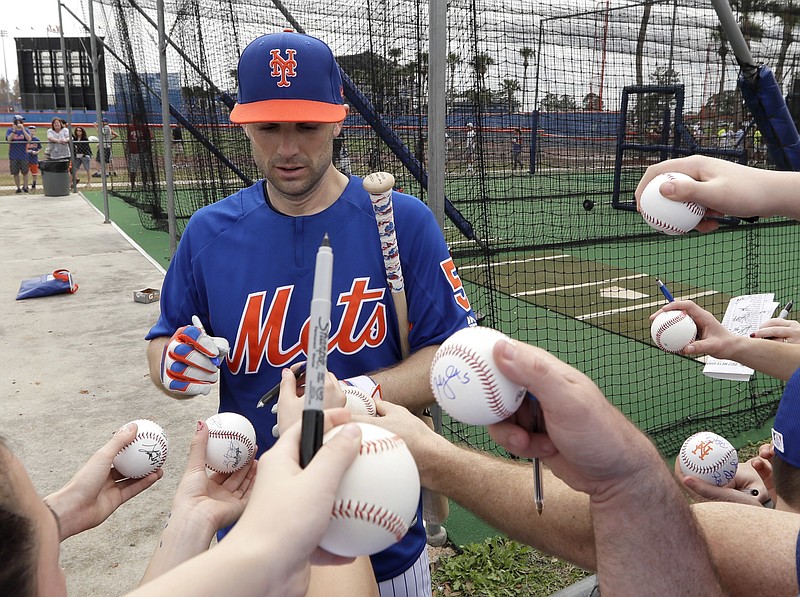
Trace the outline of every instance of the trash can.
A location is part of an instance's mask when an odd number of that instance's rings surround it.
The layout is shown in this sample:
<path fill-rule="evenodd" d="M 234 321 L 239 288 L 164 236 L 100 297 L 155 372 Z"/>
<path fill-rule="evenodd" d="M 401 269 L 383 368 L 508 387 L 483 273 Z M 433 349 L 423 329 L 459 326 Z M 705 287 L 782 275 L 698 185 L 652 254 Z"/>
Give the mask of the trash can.
<path fill-rule="evenodd" d="M 69 171 L 70 159 L 61 159 L 59 160 L 45 160 L 40 162 L 40 168 L 42 175 L 42 183 L 45 196 L 65 196 L 70 194 L 70 178 Z"/>

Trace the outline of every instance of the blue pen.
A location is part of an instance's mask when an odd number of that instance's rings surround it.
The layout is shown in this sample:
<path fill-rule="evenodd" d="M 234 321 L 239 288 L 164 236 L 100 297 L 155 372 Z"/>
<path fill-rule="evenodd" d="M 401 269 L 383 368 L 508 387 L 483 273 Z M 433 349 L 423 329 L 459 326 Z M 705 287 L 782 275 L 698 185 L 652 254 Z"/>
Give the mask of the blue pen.
<path fill-rule="evenodd" d="M 660 290 L 667 300 L 669 302 L 674 302 L 674 299 L 667 287 L 663 283 L 659 278 L 655 278 Z"/>

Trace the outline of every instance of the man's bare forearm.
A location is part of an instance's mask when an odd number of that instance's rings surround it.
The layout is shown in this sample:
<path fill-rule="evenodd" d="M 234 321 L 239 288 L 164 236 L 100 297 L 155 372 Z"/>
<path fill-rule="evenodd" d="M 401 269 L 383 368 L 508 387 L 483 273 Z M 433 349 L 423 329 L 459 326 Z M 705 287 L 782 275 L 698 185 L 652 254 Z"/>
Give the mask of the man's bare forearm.
<path fill-rule="evenodd" d="M 423 348 L 414 353 L 407 359 L 389 368 L 370 374 L 372 380 L 381 385 L 383 399 L 402 406 L 413 412 L 419 412 L 433 403 L 434 399 L 429 380 L 430 366 L 438 345 Z"/>
<path fill-rule="evenodd" d="M 588 495 L 574 491 L 557 478 L 547 469 L 543 469 L 543 486 L 545 490 L 545 505 L 542 515 L 537 514 L 535 506 L 532 465 L 519 463 L 473 450 L 455 446 L 443 438 L 437 444 L 437 449 L 418 459 L 423 485 L 452 499 L 510 537 L 559 557 L 587 569 L 594 569 L 596 564 Z"/>

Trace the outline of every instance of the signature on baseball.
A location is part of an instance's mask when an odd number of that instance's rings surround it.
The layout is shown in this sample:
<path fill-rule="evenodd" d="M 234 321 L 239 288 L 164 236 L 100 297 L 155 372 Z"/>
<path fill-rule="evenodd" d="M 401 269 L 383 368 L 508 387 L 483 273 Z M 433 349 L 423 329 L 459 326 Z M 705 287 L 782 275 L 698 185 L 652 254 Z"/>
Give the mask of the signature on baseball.
<path fill-rule="evenodd" d="M 469 372 L 461 372 L 458 368 L 453 365 L 447 366 L 443 375 L 436 375 L 434 379 L 434 384 L 438 394 L 443 397 L 452 400 L 456 400 L 456 395 L 454 389 L 449 385 L 453 380 L 462 385 L 469 384 L 471 380 Z"/>
<path fill-rule="evenodd" d="M 143 447 L 138 449 L 138 452 L 145 454 L 149 460 L 151 464 L 157 465 L 161 458 L 161 450 L 157 448 L 158 444 L 155 442 L 151 444 L 142 444 Z"/>

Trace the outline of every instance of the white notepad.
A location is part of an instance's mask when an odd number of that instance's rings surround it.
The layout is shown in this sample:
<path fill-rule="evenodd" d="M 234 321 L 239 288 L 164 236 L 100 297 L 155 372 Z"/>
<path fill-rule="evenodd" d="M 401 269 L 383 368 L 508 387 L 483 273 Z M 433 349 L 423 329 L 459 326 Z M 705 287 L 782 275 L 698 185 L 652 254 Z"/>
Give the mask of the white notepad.
<path fill-rule="evenodd" d="M 762 323 L 772 317 L 779 303 L 774 301 L 774 293 L 745 295 L 732 298 L 729 303 L 721 323 L 728 331 L 741 336 L 748 336 L 760 327 Z M 752 368 L 746 367 L 736 361 L 709 357 L 703 370 L 703 374 L 712 378 L 739 381 L 748 381 L 754 372 Z"/>

